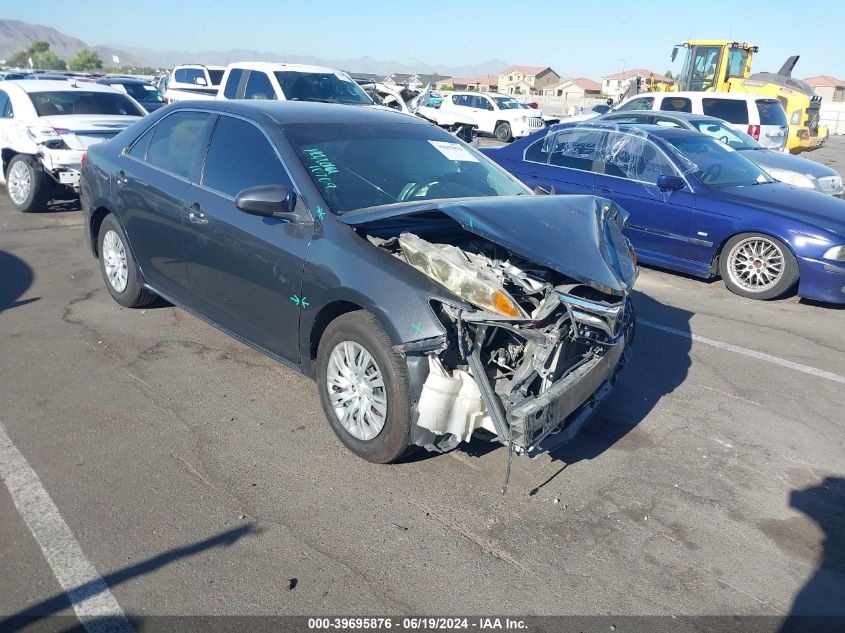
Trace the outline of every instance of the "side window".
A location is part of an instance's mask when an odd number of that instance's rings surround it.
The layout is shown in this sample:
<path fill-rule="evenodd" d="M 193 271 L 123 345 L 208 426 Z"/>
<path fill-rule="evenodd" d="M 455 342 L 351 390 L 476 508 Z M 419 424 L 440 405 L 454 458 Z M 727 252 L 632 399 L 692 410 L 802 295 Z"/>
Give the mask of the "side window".
<path fill-rule="evenodd" d="M 614 123 L 621 124 L 625 123 L 632 124 L 637 124 L 641 125 L 654 123 L 654 116 L 647 114 L 631 114 L 629 115 L 613 115 L 602 120 L 610 121 Z"/>
<path fill-rule="evenodd" d="M 237 68 L 230 70 L 224 90 L 224 96 L 228 99 L 233 99 L 237 98 L 238 88 L 245 71 L 244 69 Z"/>
<path fill-rule="evenodd" d="M 250 71 L 249 77 L 247 83 L 244 93 L 244 99 L 252 99 L 271 100 L 276 98 L 272 84 L 267 74 L 259 71 Z"/>
<path fill-rule="evenodd" d="M 659 175 L 677 175 L 676 171 L 666 158 L 651 141 L 637 135 L 618 133 L 614 132 L 608 135 L 608 140 L 601 157 L 603 161 L 606 174 L 652 184 L 656 184 Z"/>
<path fill-rule="evenodd" d="M 214 131 L 203 171 L 202 183 L 207 187 L 234 198 L 246 188 L 264 185 L 278 185 L 291 186 L 283 166 L 266 136 L 254 125 L 245 121 L 227 116 L 222 116 Z"/>
<path fill-rule="evenodd" d="M 149 129 L 139 138 L 131 146 L 126 152 L 126 154 L 142 161 L 145 161 L 146 154 L 156 126 L 154 126 Z"/>
<path fill-rule="evenodd" d="M 749 124 L 748 103 L 743 99 L 702 98 L 703 114 L 719 118 L 734 124 Z"/>
<path fill-rule="evenodd" d="M 539 163 L 547 163 L 549 158 L 550 144 L 547 137 L 543 137 L 543 138 L 531 144 L 526 150 L 523 158 L 524 160 Z"/>
<path fill-rule="evenodd" d="M 654 102 L 654 97 L 641 97 L 632 100 L 629 102 L 622 105 L 615 110 L 617 111 L 644 110 L 652 110 Z"/>
<path fill-rule="evenodd" d="M 458 106 L 463 106 L 467 105 L 467 101 L 468 97 L 464 95 L 452 95 L 452 103 Z"/>
<path fill-rule="evenodd" d="M 12 118 L 12 109 L 10 100 L 6 92 L 0 89 L 0 118 Z"/>
<path fill-rule="evenodd" d="M 550 151 L 549 164 L 557 166 L 586 171 L 592 171 L 594 162 L 597 158 L 597 151 L 601 143 L 602 136 L 605 132 L 598 130 L 566 130 L 558 133 L 550 144 Z"/>
<path fill-rule="evenodd" d="M 214 118 L 211 114 L 199 112 L 181 111 L 170 115 L 163 119 L 156 125 L 146 156 L 148 163 L 182 177 L 189 178 L 204 147 L 209 125 Z"/>
<path fill-rule="evenodd" d="M 683 125 L 677 121 L 669 118 L 657 116 L 653 118 L 653 123 L 661 127 L 664 127 L 676 129 L 685 129 Z"/>
<path fill-rule="evenodd" d="M 660 109 L 666 111 L 673 111 L 691 113 L 692 111 L 692 104 L 690 99 L 681 97 L 664 97 L 661 104 Z"/>

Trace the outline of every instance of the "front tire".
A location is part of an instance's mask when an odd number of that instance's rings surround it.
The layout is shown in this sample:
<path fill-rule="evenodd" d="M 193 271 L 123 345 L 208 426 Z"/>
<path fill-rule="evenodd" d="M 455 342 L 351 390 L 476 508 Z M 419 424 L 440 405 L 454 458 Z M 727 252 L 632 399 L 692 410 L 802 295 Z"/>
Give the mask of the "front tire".
<path fill-rule="evenodd" d="M 509 123 L 505 122 L 500 122 L 496 127 L 494 132 L 496 137 L 499 141 L 505 142 L 509 142 L 513 140 L 512 132 Z"/>
<path fill-rule="evenodd" d="M 46 209 L 51 196 L 52 186 L 51 180 L 34 157 L 24 154 L 18 154 L 11 159 L 6 175 L 7 191 L 12 202 L 17 209 L 23 212 L 40 211 Z"/>
<path fill-rule="evenodd" d="M 372 315 L 364 311 L 356 311 L 338 317 L 326 329 L 320 342 L 317 357 L 317 380 L 321 404 L 332 429 L 344 445 L 357 456 L 374 463 L 388 463 L 396 461 L 408 451 L 412 419 L 410 390 L 407 366 L 401 355 L 393 349 L 390 339 Z"/>
<path fill-rule="evenodd" d="M 759 233 L 745 233 L 733 237 L 726 243 L 719 261 L 719 267 L 722 280 L 730 291 L 743 297 L 760 300 L 768 300 L 782 297 L 794 288 L 800 278 L 797 261 L 785 244 L 775 238 Z"/>
<path fill-rule="evenodd" d="M 128 241 L 122 228 L 112 215 L 108 215 L 102 222 L 98 236 L 98 252 L 101 270 L 106 287 L 113 298 L 120 305 L 130 308 L 137 308 L 144 307 L 154 302 L 156 298 L 154 294 L 144 288 L 140 280 L 139 272 L 128 245 Z"/>

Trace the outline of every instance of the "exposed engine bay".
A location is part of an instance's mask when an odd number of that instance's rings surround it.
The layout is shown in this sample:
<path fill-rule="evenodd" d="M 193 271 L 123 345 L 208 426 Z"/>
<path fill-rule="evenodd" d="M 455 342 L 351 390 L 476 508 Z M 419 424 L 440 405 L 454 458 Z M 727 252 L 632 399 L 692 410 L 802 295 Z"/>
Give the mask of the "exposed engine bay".
<path fill-rule="evenodd" d="M 416 222 L 409 226 L 394 225 L 388 230 L 366 231 L 366 239 L 444 286 L 475 310 L 439 302 L 432 306 L 448 333 L 433 349 L 406 352 L 410 364 L 423 365 L 419 373 L 423 378 L 416 405 L 418 433 L 415 442 L 431 450 L 449 450 L 481 428 L 483 435 L 508 445 L 513 452 L 533 455 L 574 435 L 610 390 L 625 349 L 633 334 L 633 312 L 626 295 L 606 293 L 545 266 L 538 265 L 502 246 L 454 224 L 447 228 L 441 223 Z"/>

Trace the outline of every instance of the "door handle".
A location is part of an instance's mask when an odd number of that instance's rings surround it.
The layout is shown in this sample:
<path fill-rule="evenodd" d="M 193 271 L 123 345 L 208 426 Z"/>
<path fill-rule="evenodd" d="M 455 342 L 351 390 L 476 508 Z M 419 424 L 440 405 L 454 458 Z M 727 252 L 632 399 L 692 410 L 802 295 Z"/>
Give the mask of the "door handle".
<path fill-rule="evenodd" d="M 208 221 L 204 212 L 198 203 L 194 203 L 185 207 L 187 214 L 188 221 L 195 224 L 207 224 Z"/>
<path fill-rule="evenodd" d="M 612 191 L 610 188 L 604 187 L 600 187 L 599 190 L 603 193 L 612 193 Z"/>

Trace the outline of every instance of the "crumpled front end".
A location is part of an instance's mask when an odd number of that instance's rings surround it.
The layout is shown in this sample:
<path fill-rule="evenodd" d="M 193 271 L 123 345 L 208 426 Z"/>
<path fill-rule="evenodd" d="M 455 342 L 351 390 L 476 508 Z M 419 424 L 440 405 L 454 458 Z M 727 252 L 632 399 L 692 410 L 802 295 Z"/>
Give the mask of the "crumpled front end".
<path fill-rule="evenodd" d="M 573 436 L 610 391 L 633 336 L 634 314 L 628 295 L 634 262 L 622 262 L 615 269 L 607 268 L 608 252 L 618 255 L 618 245 L 606 244 L 604 249 L 585 250 L 584 257 L 594 257 L 602 264 L 585 262 L 584 268 L 616 276 L 612 289 L 607 279 L 590 284 L 554 269 L 562 267 L 537 264 L 509 249 L 443 218 L 433 219 L 429 229 L 418 220 L 405 230 L 392 219 L 393 236 L 367 234 L 369 240 L 436 281 L 466 303 L 461 305 L 431 302 L 447 333 L 444 339 L 421 345 L 403 345 L 417 383 L 415 443 L 434 450 L 447 450 L 479 433 L 510 446 L 515 452 L 532 455 Z M 582 217 L 595 219 L 594 229 L 601 235 L 617 234 L 606 230 L 605 224 L 622 224 L 625 216 L 606 209 L 598 215 L 586 213 Z M 591 205 L 595 199 L 584 198 Z"/>

